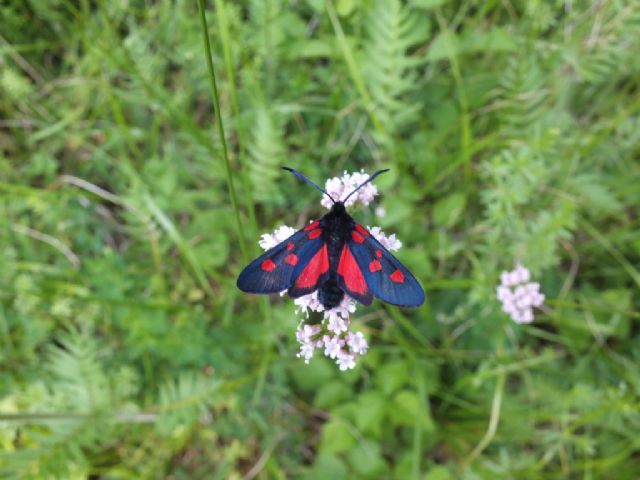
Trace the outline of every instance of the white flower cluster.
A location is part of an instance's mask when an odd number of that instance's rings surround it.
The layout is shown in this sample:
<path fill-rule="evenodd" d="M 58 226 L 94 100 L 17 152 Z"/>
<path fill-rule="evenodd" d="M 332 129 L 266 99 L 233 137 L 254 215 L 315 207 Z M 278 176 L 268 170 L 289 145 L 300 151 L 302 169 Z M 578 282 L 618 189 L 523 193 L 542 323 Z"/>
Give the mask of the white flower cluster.
<path fill-rule="evenodd" d="M 324 349 L 324 354 L 328 357 L 334 359 L 342 371 L 354 368 L 356 357 L 367 352 L 368 345 L 362 332 L 353 332 L 349 330 L 350 324 L 349 315 L 356 311 L 356 302 L 346 295 L 340 305 L 329 311 L 325 311 L 324 306 L 318 301 L 317 291 L 295 299 L 296 311 L 308 318 L 309 312 L 324 312 L 322 324 L 314 325 L 303 324 L 297 328 L 296 337 L 300 345 L 300 350 L 297 356 L 304 359 L 306 364 L 312 358 L 316 349 Z M 265 251 L 288 239 L 296 231 L 291 226 L 280 226 L 271 234 L 262 234 L 259 244 Z M 385 246 L 396 247 L 400 242 L 396 240 L 395 236 L 387 237 L 379 230 L 370 232 Z"/>
<path fill-rule="evenodd" d="M 297 356 L 304 359 L 307 364 L 313 356 L 316 349 L 324 350 L 324 355 L 335 360 L 341 371 L 354 368 L 356 357 L 367 352 L 368 345 L 362 332 L 356 332 L 350 331 L 349 315 L 355 311 L 356 307 L 355 301 L 346 295 L 340 305 L 328 311 L 324 310 L 323 306 L 318 301 L 316 291 L 314 293 L 295 299 L 295 303 L 299 307 L 296 312 L 303 313 L 308 317 L 308 311 L 323 312 L 323 319 L 321 323 L 315 325 L 303 324 L 297 328 L 296 338 L 300 344 L 300 350 Z"/>
<path fill-rule="evenodd" d="M 528 269 L 521 265 L 517 265 L 513 271 L 509 272 L 503 272 L 501 275 L 501 283 L 497 288 L 497 297 L 502 303 L 502 310 L 509 315 L 514 322 L 519 323 L 531 323 L 533 320 L 533 307 L 540 307 L 544 302 L 545 296 L 540 291 L 540 284 L 537 282 L 529 282 L 530 278 L 530 273 Z"/>
<path fill-rule="evenodd" d="M 313 356 L 316 349 L 324 349 L 324 355 L 335 360 L 341 371 L 354 368 L 356 357 L 367 352 L 368 345 L 362 332 L 353 332 L 349 330 L 350 325 L 349 316 L 355 312 L 357 303 L 346 294 L 340 305 L 328 311 L 324 309 L 323 305 L 318 301 L 317 292 L 294 299 L 294 303 L 298 306 L 297 313 L 301 313 L 308 317 L 309 311 L 316 312 L 323 312 L 323 319 L 320 325 L 301 325 L 296 332 L 296 337 L 301 346 L 297 356 L 304 359 L 306 364 Z M 371 234 L 386 248 L 393 251 L 398 250 L 403 245 L 394 234 L 388 236 L 378 227 L 367 228 Z"/>
<path fill-rule="evenodd" d="M 334 177 L 326 181 L 325 186 L 325 190 L 335 201 L 342 201 L 361 184 L 366 181 L 370 176 L 363 171 L 355 172 L 350 174 L 345 171 L 342 177 Z M 353 206 L 357 201 L 366 206 L 373 201 L 374 197 L 378 195 L 377 187 L 373 183 L 369 183 L 352 195 L 345 204 L 346 207 Z M 333 203 L 329 197 L 324 194 L 320 204 L 329 210 L 332 207 Z"/>
<path fill-rule="evenodd" d="M 327 311 L 319 301 L 317 291 L 295 299 L 296 313 L 303 315 L 303 320 L 309 317 L 309 312 L 324 313 L 321 323 L 312 325 L 301 323 L 296 332 L 296 338 L 301 346 L 297 356 L 308 363 L 318 349 L 326 356 L 335 360 L 341 371 L 355 368 L 357 357 L 367 352 L 368 344 L 363 333 L 351 331 L 349 318 L 356 310 L 356 301 L 346 295 L 338 306 Z M 325 189 L 335 200 L 341 200 L 369 177 L 364 172 L 346 173 L 341 177 L 335 177 L 327 181 Z M 295 229 L 283 225 L 270 234 L 262 234 L 259 245 L 266 251 L 284 241 L 295 233 Z M 389 250 L 395 251 L 401 248 L 402 244 L 394 234 L 388 236 L 378 227 L 367 227 L 373 237 Z M 346 205 L 352 205 L 357 202 L 368 205 L 378 193 L 377 188 L 371 184 L 367 184 L 349 199 Z M 329 209 L 332 204 L 331 200 L 324 195 L 321 204 Z"/>
<path fill-rule="evenodd" d="M 271 234 L 263 234 L 258 242 L 261 248 L 268 250 L 274 247 L 288 238 L 297 231 L 293 228 L 285 225 L 279 227 Z"/>
<path fill-rule="evenodd" d="M 391 251 L 395 251 L 399 250 L 402 246 L 402 242 L 396 238 L 395 233 L 388 236 L 382 231 L 380 227 L 371 227 L 367 226 L 367 230 L 371 233 L 374 238 L 387 249 Z"/>

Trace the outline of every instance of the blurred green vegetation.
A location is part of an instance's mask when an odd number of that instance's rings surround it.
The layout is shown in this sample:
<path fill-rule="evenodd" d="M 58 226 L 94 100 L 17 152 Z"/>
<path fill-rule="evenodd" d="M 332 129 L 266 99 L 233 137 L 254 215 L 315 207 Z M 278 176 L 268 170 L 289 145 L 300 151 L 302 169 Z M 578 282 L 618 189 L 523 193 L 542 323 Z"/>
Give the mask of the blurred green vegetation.
<path fill-rule="evenodd" d="M 521 478 L 640 478 L 640 313 L 640 162 L 640 3 L 629 1 L 318 0 L 208 1 L 207 17 L 238 206 L 232 209 L 207 73 L 202 30 L 196 1 L 9 0 L 0 6 L 0 424 L 0 475 L 4 478 L 170 478 L 445 479 Z M 298 168 L 318 183 L 345 170 L 392 168 L 377 182 L 387 215 L 379 221 L 368 208 L 353 213 L 365 224 L 378 224 L 404 241 L 399 256 L 426 287 L 428 303 L 417 310 L 401 310 L 378 303 L 357 309 L 356 325 L 367 333 L 372 348 L 354 371 L 344 373 L 320 357 L 306 365 L 296 357 L 294 304 L 287 298 L 257 299 L 235 290 L 238 271 L 258 250 L 258 235 L 281 224 L 298 225 L 322 214 L 318 193 L 276 168 L 284 164 Z M 532 326 L 515 325 L 502 313 L 494 294 L 500 272 L 522 261 L 540 281 L 549 301 Z"/>

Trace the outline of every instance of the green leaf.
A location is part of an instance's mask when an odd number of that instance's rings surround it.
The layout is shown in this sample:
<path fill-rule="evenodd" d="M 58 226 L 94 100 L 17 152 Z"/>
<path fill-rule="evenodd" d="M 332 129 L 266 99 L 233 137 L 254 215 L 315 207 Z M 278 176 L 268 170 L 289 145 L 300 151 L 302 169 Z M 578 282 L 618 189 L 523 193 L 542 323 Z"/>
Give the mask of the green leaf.
<path fill-rule="evenodd" d="M 362 393 L 357 400 L 358 409 L 355 412 L 355 421 L 357 428 L 365 434 L 370 434 L 376 437 L 382 434 L 382 422 L 385 412 L 385 398 L 380 392 L 374 391 Z"/>
<path fill-rule="evenodd" d="M 352 448 L 355 443 L 355 439 L 351 430 L 345 420 L 338 418 L 332 418 L 323 426 L 320 447 L 320 451 L 323 453 L 337 453 L 346 451 Z"/>
<path fill-rule="evenodd" d="M 349 462 L 354 471 L 364 478 L 381 478 L 381 474 L 386 470 L 386 464 L 382 455 L 380 445 L 367 439 L 359 442 L 348 453 Z"/>
<path fill-rule="evenodd" d="M 290 56 L 293 58 L 306 59 L 323 58 L 332 57 L 335 52 L 335 47 L 331 38 L 324 38 L 322 39 L 310 39 L 304 42 L 291 44 L 288 51 Z"/>
<path fill-rule="evenodd" d="M 415 6 L 419 8 L 427 9 L 431 9 L 439 7 L 447 3 L 447 0 L 413 0 L 412 3 Z"/>
<path fill-rule="evenodd" d="M 334 380 L 322 385 L 318 390 L 313 401 L 315 406 L 322 409 L 327 409 L 333 406 L 340 404 L 343 400 L 348 399 L 352 392 L 352 389 L 340 379 L 338 380 Z"/>
<path fill-rule="evenodd" d="M 382 364 L 377 370 L 374 379 L 375 384 L 380 388 L 385 395 L 389 395 L 408 382 L 408 367 L 406 362 L 398 360 Z"/>
<path fill-rule="evenodd" d="M 390 197 L 386 199 L 384 204 L 386 212 L 385 216 L 380 219 L 378 223 L 383 227 L 397 225 L 408 219 L 412 214 L 411 209 L 403 199 L 396 197 Z"/>
<path fill-rule="evenodd" d="M 347 467 L 341 459 L 335 455 L 322 452 L 318 454 L 315 459 L 313 466 L 304 477 L 306 480 L 323 480 L 327 479 L 336 480 L 341 480 L 347 478 Z"/>
<path fill-rule="evenodd" d="M 439 465 L 435 465 L 427 470 L 426 480 L 452 480 L 455 478 L 452 474 L 446 467 Z"/>
<path fill-rule="evenodd" d="M 292 365 L 290 370 L 295 384 L 301 389 L 314 391 L 334 378 L 336 374 L 335 364 L 322 357 L 319 358 L 313 358 L 308 365 L 301 361 L 296 362 Z"/>
<path fill-rule="evenodd" d="M 460 49 L 459 38 L 454 34 L 448 31 L 442 31 L 430 45 L 426 57 L 426 59 L 433 62 L 449 58 L 450 56 L 454 56 L 458 54 Z"/>
<path fill-rule="evenodd" d="M 487 31 L 475 29 L 466 29 L 461 33 L 459 46 L 461 52 L 465 53 L 486 52 L 506 52 L 515 51 L 517 46 L 513 34 L 507 30 L 501 27 L 495 27 Z"/>
<path fill-rule="evenodd" d="M 465 29 L 458 35 L 447 30 L 440 33 L 431 44 L 427 56 L 427 60 L 432 61 L 437 61 L 454 57 L 464 54 L 494 52 L 508 52 L 515 51 L 517 47 L 514 36 L 508 31 L 500 27 L 496 27 L 488 31 L 484 31 L 476 29 Z"/>
<path fill-rule="evenodd" d="M 460 120 L 460 111 L 455 101 L 444 100 L 439 102 L 427 112 L 427 117 L 429 120 L 435 127 L 439 131 L 446 132 L 456 127 Z"/>
<path fill-rule="evenodd" d="M 435 431 L 435 426 L 427 405 L 427 399 L 421 399 L 416 392 L 408 390 L 404 390 L 397 393 L 394 397 L 392 402 L 388 407 L 388 412 L 396 425 L 409 426 L 421 425 L 427 431 Z"/>
<path fill-rule="evenodd" d="M 435 225 L 449 228 L 455 225 L 461 216 L 466 204 L 466 196 L 461 192 L 455 192 L 439 200 L 433 207 L 433 220 Z"/>
<path fill-rule="evenodd" d="M 349 16 L 354 10 L 356 6 L 355 0 L 338 0 L 336 4 L 336 11 L 340 16 L 345 17 Z"/>

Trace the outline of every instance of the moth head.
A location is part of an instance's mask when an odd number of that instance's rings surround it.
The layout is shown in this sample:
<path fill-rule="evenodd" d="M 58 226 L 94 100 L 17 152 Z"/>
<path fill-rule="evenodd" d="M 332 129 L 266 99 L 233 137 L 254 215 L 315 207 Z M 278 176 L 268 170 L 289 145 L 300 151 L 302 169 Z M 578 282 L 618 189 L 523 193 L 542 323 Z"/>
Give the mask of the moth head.
<path fill-rule="evenodd" d="M 328 197 L 334 203 L 334 209 L 337 204 L 341 204 L 344 211 L 344 203 L 355 193 L 364 186 L 369 183 L 379 175 L 390 170 L 388 169 L 378 170 L 371 175 L 362 183 L 349 193 L 345 199 L 341 201 L 337 201 L 323 189 L 316 184 L 301 173 L 296 170 L 289 167 L 281 167 L 281 168 L 294 174 L 298 178 L 304 181 L 315 188 L 320 191 Z"/>

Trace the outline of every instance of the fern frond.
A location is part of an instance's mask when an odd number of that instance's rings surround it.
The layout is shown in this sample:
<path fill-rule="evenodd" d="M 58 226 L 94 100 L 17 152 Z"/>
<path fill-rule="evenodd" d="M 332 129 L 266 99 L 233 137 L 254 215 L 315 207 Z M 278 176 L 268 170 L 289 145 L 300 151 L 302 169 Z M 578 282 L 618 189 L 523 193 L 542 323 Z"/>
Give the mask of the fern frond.
<path fill-rule="evenodd" d="M 367 36 L 363 51 L 362 69 L 367 87 L 374 103 L 375 112 L 388 133 L 393 136 L 414 121 L 420 108 L 419 104 L 410 100 L 411 93 L 416 90 L 417 80 L 417 68 L 423 61 L 410 56 L 409 50 L 425 40 L 429 30 L 425 18 L 411 11 L 398 0 L 376 0 L 366 22 Z"/>
<path fill-rule="evenodd" d="M 22 449 L 5 454 L 1 472 L 15 478 L 68 478 L 83 471 L 91 463 L 86 459 L 89 452 L 96 449 L 112 430 L 109 412 L 123 400 L 115 397 L 114 391 L 126 391 L 126 389 L 113 389 L 98 358 L 98 346 L 92 337 L 72 331 L 59 338 L 58 345 L 49 348 L 46 370 L 49 374 L 46 385 L 39 383 L 31 385 L 19 395 L 19 403 L 28 403 L 21 430 Z M 48 418 L 41 419 L 41 413 L 46 413 Z M 33 419 L 28 413 L 33 411 Z"/>
<path fill-rule="evenodd" d="M 279 55 L 282 51 L 280 47 L 285 38 L 285 27 L 282 22 L 286 9 L 285 2 L 281 0 L 276 0 L 267 2 L 260 0 L 253 0 L 249 2 L 249 16 L 252 26 L 250 38 L 247 39 L 253 46 L 257 55 L 257 61 L 261 66 L 277 64 Z"/>
<path fill-rule="evenodd" d="M 216 393 L 219 385 L 219 381 L 193 373 L 184 373 L 174 380 L 169 380 L 161 387 L 159 395 L 159 407 L 160 413 L 157 424 L 158 431 L 163 434 L 171 434 L 177 428 L 188 428 L 197 422 L 201 415 L 205 413 L 208 406 L 214 403 Z"/>
<path fill-rule="evenodd" d="M 64 396 L 63 401 L 69 411 L 80 413 L 89 413 L 103 410 L 110 405 L 109 384 L 106 376 L 97 358 L 97 346 L 93 338 L 75 332 L 66 335 L 59 340 L 59 345 L 49 349 L 49 368 L 52 378 L 52 385 L 58 394 Z"/>
<path fill-rule="evenodd" d="M 578 59 L 578 69 L 582 77 L 590 83 L 598 84 L 604 82 L 612 82 L 612 76 L 616 76 L 640 69 L 640 62 L 637 53 L 640 48 L 640 4 L 632 2 L 627 5 L 623 3 L 616 7 L 608 8 L 594 16 L 593 24 L 589 25 L 590 31 L 586 41 L 581 46 L 582 51 Z"/>
<path fill-rule="evenodd" d="M 525 54 L 511 59 L 504 73 L 501 77 L 498 90 L 499 101 L 503 106 L 504 125 L 508 129 L 520 130 L 528 127 L 542 116 L 545 111 L 544 106 L 549 94 L 548 88 L 545 83 L 545 77 L 534 55 L 530 54 Z"/>
<path fill-rule="evenodd" d="M 559 197 L 549 194 L 548 190 L 558 172 L 547 160 L 556 147 L 552 144 L 541 146 L 532 142 L 532 146 L 526 145 L 517 149 L 504 151 L 484 166 L 483 173 L 490 183 L 480 196 L 486 208 L 486 222 L 491 228 L 488 243 L 494 247 L 499 244 L 510 253 L 505 256 L 511 260 L 516 259 L 525 263 L 533 270 L 539 270 L 553 265 L 559 258 L 557 250 L 561 240 L 569 239 L 576 227 L 577 215 L 575 202 L 566 195 Z M 542 208 L 540 199 L 542 191 L 549 210 Z M 556 190 L 564 190 L 565 185 L 559 185 Z"/>
<path fill-rule="evenodd" d="M 269 204 L 277 204 L 283 199 L 275 180 L 280 176 L 278 167 L 284 164 L 286 150 L 283 141 L 283 120 L 276 111 L 260 104 L 256 109 L 253 123 L 252 136 L 248 149 L 251 159 L 249 175 L 253 190 L 253 197 L 257 201 Z"/>

